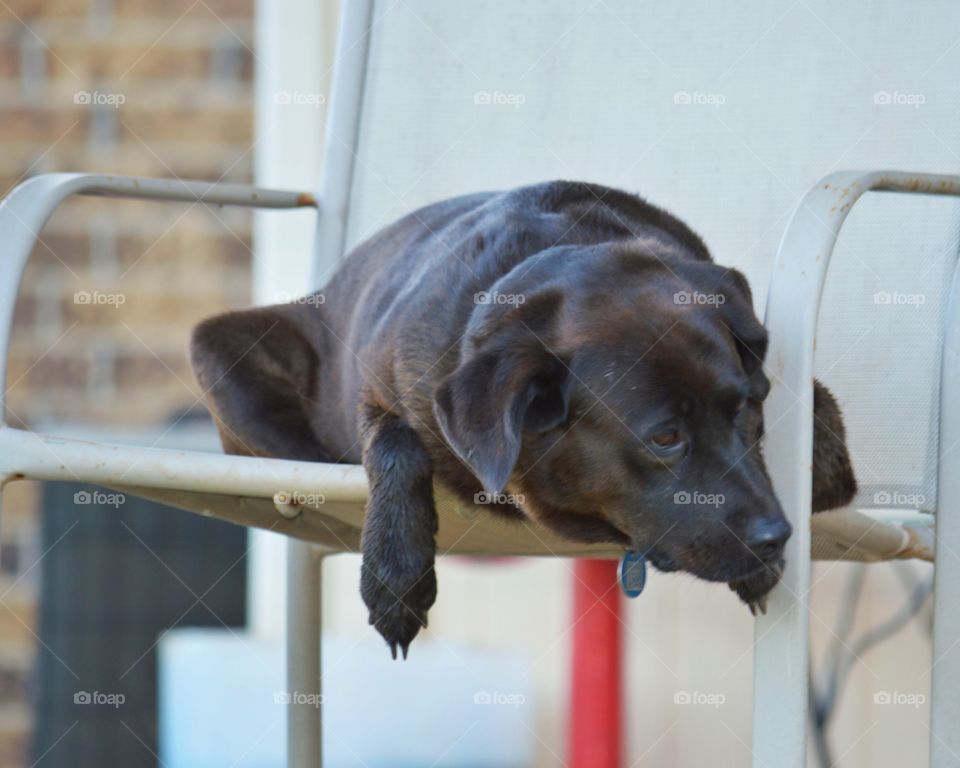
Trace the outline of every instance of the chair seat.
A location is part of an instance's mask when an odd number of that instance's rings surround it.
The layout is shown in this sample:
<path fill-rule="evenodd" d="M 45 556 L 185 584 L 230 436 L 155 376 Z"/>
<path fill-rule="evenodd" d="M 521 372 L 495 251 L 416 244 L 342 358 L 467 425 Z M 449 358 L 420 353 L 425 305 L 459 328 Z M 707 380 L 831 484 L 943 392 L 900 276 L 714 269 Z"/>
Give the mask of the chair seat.
<path fill-rule="evenodd" d="M 329 551 L 358 552 L 367 494 L 367 478 L 361 466 L 230 456 L 207 452 L 138 447 L 47 436 L 6 426 L 0 428 L 0 478 L 6 481 L 25 479 L 93 483 L 210 517 L 268 530 L 314 543 Z M 438 484 L 436 492 L 439 519 L 438 548 L 444 554 L 500 556 L 545 556 L 619 558 L 623 550 L 613 545 L 588 545 L 567 541 L 534 522 L 509 520 L 487 512 L 482 505 L 464 505 Z M 874 561 L 912 557 L 932 560 L 932 516 L 912 510 L 870 510 L 846 509 L 814 516 L 812 552 L 816 559 Z"/>
<path fill-rule="evenodd" d="M 47 436 L 3 426 L 0 430 L 0 477 L 8 480 L 27 479 L 93 483 L 207 516 L 268 530 L 315 543 L 331 551 L 358 552 L 367 494 L 367 479 L 361 466 L 230 456 L 206 452 L 137 447 Z M 564 556 L 619 557 L 623 552 L 613 545 L 587 545 L 569 542 L 533 522 L 517 522 L 486 513 L 482 505 L 464 507 L 439 486 L 436 493 L 439 518 L 438 546 L 440 553 L 500 556 Z"/>

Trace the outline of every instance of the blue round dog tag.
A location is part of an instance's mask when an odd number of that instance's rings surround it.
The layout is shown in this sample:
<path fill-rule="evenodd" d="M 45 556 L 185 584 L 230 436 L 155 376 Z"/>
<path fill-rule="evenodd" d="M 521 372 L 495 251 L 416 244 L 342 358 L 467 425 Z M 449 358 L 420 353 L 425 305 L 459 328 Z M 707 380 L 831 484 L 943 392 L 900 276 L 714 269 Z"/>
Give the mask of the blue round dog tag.
<path fill-rule="evenodd" d="M 646 580 L 646 562 L 644 557 L 640 552 L 628 551 L 624 555 L 620 562 L 618 574 L 621 588 L 627 598 L 636 598 L 641 594 L 645 586 Z"/>

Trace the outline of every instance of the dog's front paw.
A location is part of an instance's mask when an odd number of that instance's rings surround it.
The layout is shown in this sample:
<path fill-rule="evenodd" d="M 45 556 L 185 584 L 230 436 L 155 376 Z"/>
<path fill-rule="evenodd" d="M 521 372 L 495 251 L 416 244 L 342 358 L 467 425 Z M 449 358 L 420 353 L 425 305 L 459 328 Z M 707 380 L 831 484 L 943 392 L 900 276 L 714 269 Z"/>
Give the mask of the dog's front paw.
<path fill-rule="evenodd" d="M 421 628 L 427 626 L 427 612 L 436 599 L 437 589 L 433 558 L 421 563 L 418 567 L 406 568 L 395 563 L 387 564 L 380 562 L 371 564 L 365 556 L 362 567 L 361 582 L 361 595 L 369 611 L 369 622 L 384 638 L 391 650 L 392 656 L 396 659 L 398 645 L 405 660 L 410 644 Z"/>
<path fill-rule="evenodd" d="M 780 580 L 784 567 L 785 562 L 781 561 L 773 565 L 768 566 L 762 571 L 755 575 L 748 578 L 729 582 L 729 586 L 750 609 L 751 613 L 756 616 L 758 612 L 765 614 L 767 609 L 767 596 Z"/>

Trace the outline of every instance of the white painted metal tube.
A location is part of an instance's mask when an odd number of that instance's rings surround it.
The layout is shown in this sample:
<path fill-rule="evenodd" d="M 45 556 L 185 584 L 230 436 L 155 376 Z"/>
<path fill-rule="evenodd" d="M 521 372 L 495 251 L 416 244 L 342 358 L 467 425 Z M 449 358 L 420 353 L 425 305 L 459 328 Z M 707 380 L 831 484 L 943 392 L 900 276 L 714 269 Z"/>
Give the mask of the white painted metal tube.
<path fill-rule="evenodd" d="M 76 194 L 134 199 L 182 202 L 278 209 L 316 207 L 316 201 L 312 193 L 257 188 L 251 185 L 191 180 L 86 174 L 50 174 L 59 177 L 74 177 L 63 180 L 79 185 Z M 31 182 L 45 177 L 39 176 Z"/>
<path fill-rule="evenodd" d="M 310 493 L 321 489 L 327 500 L 333 502 L 365 501 L 367 494 L 367 478 L 362 466 L 328 464 L 235 456 L 213 453 L 118 445 L 52 437 L 0 425 L 0 480 L 24 476 L 31 479 L 56 481 L 80 478 L 84 482 L 115 486 L 137 486 L 240 496 L 263 497 L 280 491 Z"/>
<path fill-rule="evenodd" d="M 808 662 L 809 628 L 811 469 L 813 433 L 813 363 L 818 311 L 829 262 L 840 230 L 853 204 L 868 190 L 947 195 L 960 195 L 960 177 L 880 171 L 836 173 L 821 180 L 808 192 L 794 214 L 781 240 L 768 297 L 766 323 L 771 336 L 766 365 L 773 386 L 765 405 L 766 438 L 765 455 L 776 492 L 795 530 L 786 549 L 787 568 L 782 582 L 771 595 L 768 613 L 756 620 L 754 660 L 753 755 L 754 768 L 777 765 L 786 768 L 804 768 L 809 675 Z"/>
<path fill-rule="evenodd" d="M 341 6 L 341 17 L 337 40 L 334 78 L 325 137 L 320 194 L 325 203 L 319 212 L 314 248 L 312 288 L 322 288 L 346 249 L 347 219 L 352 193 L 370 48 L 370 39 L 373 33 L 374 0 L 353 0 Z M 308 679 L 313 671 L 306 663 L 301 667 L 297 649 L 312 642 L 318 673 L 320 649 L 320 616 L 318 612 L 312 629 L 301 623 L 294 625 L 288 616 L 288 679 Z M 303 741 L 314 739 L 316 753 L 304 751 L 304 765 L 319 767 L 322 763 L 320 735 L 321 719 L 309 720 L 305 716 L 301 719 L 288 725 L 289 765 L 301 766 L 294 758 Z M 288 550 L 288 606 L 300 605 L 313 599 L 313 590 L 319 590 L 319 569 L 313 582 L 307 583 L 296 577 L 294 560 L 309 556 L 290 544 Z M 311 631 L 315 632 L 316 642 L 311 638 Z M 319 605 L 319 591 L 314 603 Z"/>
<path fill-rule="evenodd" d="M 319 768 L 322 760 L 322 738 L 321 629 L 322 625 L 321 582 L 322 560 L 314 545 L 291 538 L 287 543 L 287 605 L 286 609 L 287 677 L 287 768 Z"/>
<path fill-rule="evenodd" d="M 313 288 L 319 289 L 332 272 L 331 267 L 339 261 L 345 251 L 347 219 L 352 193 L 371 36 L 373 32 L 373 0 L 353 0 L 343 6 L 341 24 L 338 32 L 337 57 L 328 121 L 325 127 L 324 157 L 319 197 L 325 202 L 318 215 L 313 268 Z"/>
<path fill-rule="evenodd" d="M 317 206 L 316 200 L 311 193 L 259 189 L 245 185 L 77 173 L 42 174 L 20 184 L 0 202 L 0 241 L 3 251 L 0 266 L 0 425 L 4 418 L 9 343 L 15 304 L 24 268 L 41 230 L 51 215 L 66 198 L 74 194 L 131 198 L 135 199 L 290 209 Z"/>
<path fill-rule="evenodd" d="M 960 439 L 960 319 L 960 265 L 954 268 L 953 282 L 947 308 L 941 367 L 939 456 L 938 473 L 938 508 L 942 511 L 937 515 L 935 546 L 936 565 L 935 570 L 933 648 L 931 666 L 931 686 L 930 765 L 934 768 L 956 766 L 960 760 L 960 593 L 960 517 L 956 514 L 960 500 L 960 472 L 956 471 L 956 449 Z"/>

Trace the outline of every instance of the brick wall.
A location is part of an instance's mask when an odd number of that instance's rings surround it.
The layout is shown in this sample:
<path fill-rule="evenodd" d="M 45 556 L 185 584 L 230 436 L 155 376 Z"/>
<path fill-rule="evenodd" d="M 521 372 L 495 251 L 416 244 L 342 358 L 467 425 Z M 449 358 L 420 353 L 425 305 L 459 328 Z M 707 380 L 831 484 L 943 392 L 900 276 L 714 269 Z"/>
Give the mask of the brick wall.
<path fill-rule="evenodd" d="M 253 0 L 6 0 L 0 7 L 0 189 L 4 194 L 22 179 L 48 171 L 95 171 L 244 182 L 251 181 L 252 139 Z M 85 199 L 70 200 L 48 223 L 28 266 L 16 311 L 10 363 L 8 422 L 36 428 L 51 421 L 89 422 L 109 428 L 159 424 L 195 402 L 198 395 L 184 351 L 190 327 L 204 315 L 248 303 L 251 264 L 249 212 L 188 205 Z M 40 554 L 36 486 L 17 482 L 6 489 L 0 539 L 0 681 L 0 766 L 24 765 L 30 730 L 29 679 L 35 653 L 36 561 Z"/>

